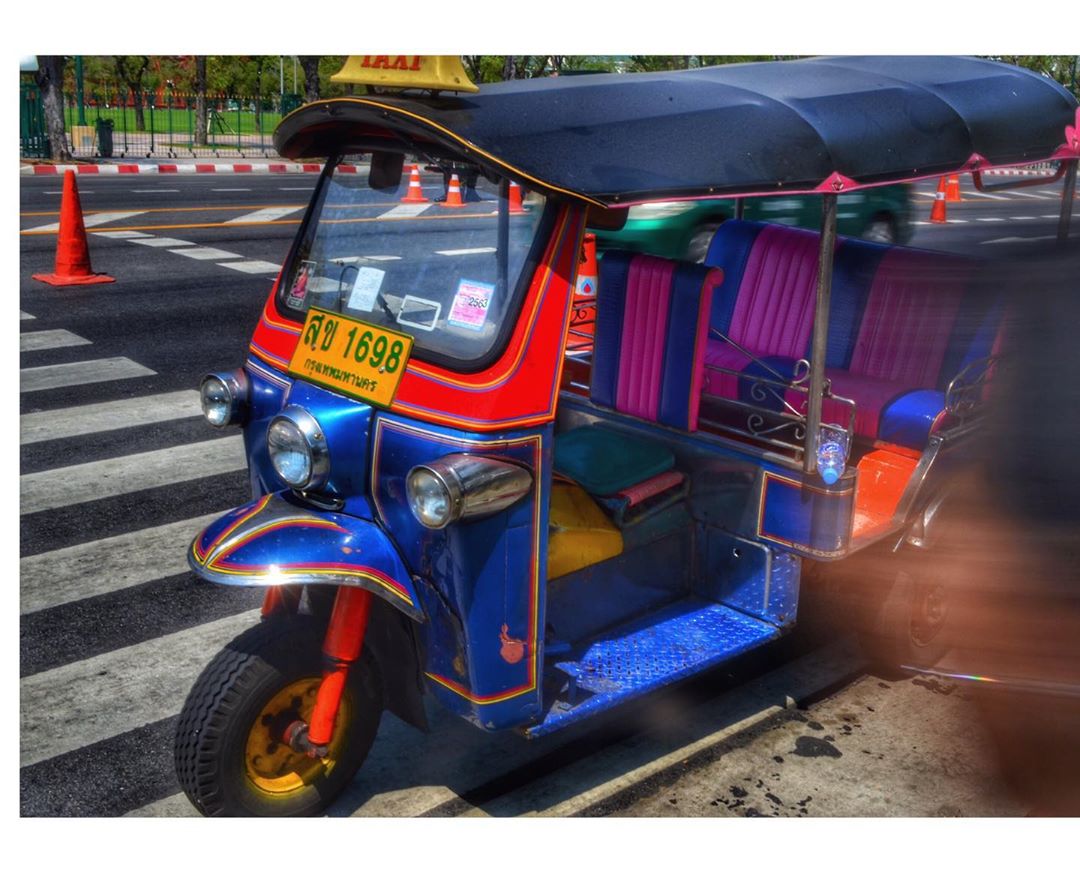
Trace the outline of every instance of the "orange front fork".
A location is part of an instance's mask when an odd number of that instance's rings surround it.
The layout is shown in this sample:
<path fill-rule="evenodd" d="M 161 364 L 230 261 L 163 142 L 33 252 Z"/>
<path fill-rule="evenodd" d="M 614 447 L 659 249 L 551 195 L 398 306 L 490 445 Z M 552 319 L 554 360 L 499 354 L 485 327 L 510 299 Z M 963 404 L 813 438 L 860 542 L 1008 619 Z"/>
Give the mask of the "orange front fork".
<path fill-rule="evenodd" d="M 343 586 L 338 589 L 323 645 L 324 671 L 308 729 L 308 740 L 313 747 L 324 747 L 329 745 L 349 669 L 361 654 L 371 603 L 371 593 L 363 588 Z"/>

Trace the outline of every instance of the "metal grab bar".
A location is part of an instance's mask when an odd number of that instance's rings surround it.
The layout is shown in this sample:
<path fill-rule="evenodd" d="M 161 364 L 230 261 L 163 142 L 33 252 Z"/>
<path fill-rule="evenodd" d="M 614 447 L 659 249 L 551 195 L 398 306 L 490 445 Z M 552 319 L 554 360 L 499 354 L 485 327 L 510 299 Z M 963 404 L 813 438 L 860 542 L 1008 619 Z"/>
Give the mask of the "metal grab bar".
<path fill-rule="evenodd" d="M 981 393 L 988 383 L 988 379 L 1002 357 L 992 355 L 974 360 L 958 372 L 950 381 L 946 389 L 944 405 L 946 411 L 962 420 L 980 408 L 983 404 Z"/>

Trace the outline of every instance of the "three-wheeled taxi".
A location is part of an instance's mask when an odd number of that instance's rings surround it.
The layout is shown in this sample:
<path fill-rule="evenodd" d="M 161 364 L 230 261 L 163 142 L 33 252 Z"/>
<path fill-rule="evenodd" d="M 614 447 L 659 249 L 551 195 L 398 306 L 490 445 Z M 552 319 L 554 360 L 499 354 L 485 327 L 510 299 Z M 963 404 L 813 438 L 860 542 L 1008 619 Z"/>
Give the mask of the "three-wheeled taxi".
<path fill-rule="evenodd" d="M 319 812 L 353 779 L 372 743 L 384 709 L 423 728 L 427 695 L 482 729 L 541 737 L 779 638 L 796 620 L 801 576 L 874 547 L 897 567 L 869 632 L 900 662 L 925 663 L 939 650 L 948 586 L 919 561 L 992 389 L 994 364 L 1003 347 L 1007 308 L 970 260 L 836 236 L 837 195 L 861 188 L 998 166 L 1057 160 L 1065 180 L 1060 233 L 1066 236 L 1080 150 L 1076 99 L 1052 81 L 1012 66 L 961 58 L 824 58 L 639 75 L 606 75 L 473 86 L 453 58 L 350 57 L 340 80 L 415 89 L 411 94 L 347 97 L 308 104 L 281 121 L 274 143 L 286 158 L 327 160 L 317 188 L 239 369 L 206 376 L 200 391 L 209 423 L 243 428 L 253 499 L 208 526 L 189 547 L 189 565 L 204 580 L 266 588 L 262 620 L 225 647 L 200 676 L 179 718 L 174 757 L 181 787 L 203 814 L 289 815 Z M 616 227 L 630 205 L 653 200 L 823 194 L 821 232 L 733 218 L 715 232 L 703 265 L 611 250 L 601 258 L 591 346 L 565 356 L 585 227 Z M 440 203 L 426 197 L 417 166 L 474 168 L 476 197 L 462 198 L 455 170 Z"/>

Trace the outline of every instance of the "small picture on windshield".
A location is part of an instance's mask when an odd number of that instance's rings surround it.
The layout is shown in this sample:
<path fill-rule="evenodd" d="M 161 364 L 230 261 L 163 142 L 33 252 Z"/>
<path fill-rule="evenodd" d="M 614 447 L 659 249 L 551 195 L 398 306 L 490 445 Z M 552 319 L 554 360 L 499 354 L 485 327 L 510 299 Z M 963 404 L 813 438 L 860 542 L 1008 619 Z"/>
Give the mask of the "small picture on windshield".
<path fill-rule="evenodd" d="M 316 265 L 314 261 L 306 260 L 301 262 L 300 267 L 297 271 L 296 278 L 286 298 L 286 305 L 295 309 L 302 310 L 306 299 L 309 281 L 315 273 Z"/>
<path fill-rule="evenodd" d="M 496 285 L 462 278 L 459 282 L 448 319 L 448 324 L 476 331 L 482 330 L 487 317 L 488 310 Z"/>
<path fill-rule="evenodd" d="M 413 327 L 426 331 L 433 331 L 437 325 L 442 306 L 440 303 L 411 295 L 406 295 L 403 300 L 397 316 L 397 322 L 402 325 Z"/>

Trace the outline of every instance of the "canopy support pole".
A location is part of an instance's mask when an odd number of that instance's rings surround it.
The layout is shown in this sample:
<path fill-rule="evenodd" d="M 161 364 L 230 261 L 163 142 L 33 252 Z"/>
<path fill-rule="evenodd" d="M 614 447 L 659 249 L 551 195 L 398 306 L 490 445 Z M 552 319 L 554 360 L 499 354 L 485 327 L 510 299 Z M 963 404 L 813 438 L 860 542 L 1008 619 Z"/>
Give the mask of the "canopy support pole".
<path fill-rule="evenodd" d="M 744 219 L 745 207 L 745 198 L 740 197 L 736 200 L 735 211 L 735 219 L 740 220 Z"/>
<path fill-rule="evenodd" d="M 824 194 L 823 199 L 818 271 L 811 351 L 803 464 L 804 472 L 811 475 L 817 468 L 817 438 L 821 420 L 825 379 L 825 361 L 827 346 L 833 263 L 837 232 L 837 194 Z"/>
<path fill-rule="evenodd" d="M 1062 199 L 1057 238 L 1058 242 L 1064 243 L 1068 237 L 1074 197 L 1076 189 L 1077 169 L 1080 160 L 1072 160 L 1066 174 L 1063 188 Z"/>

